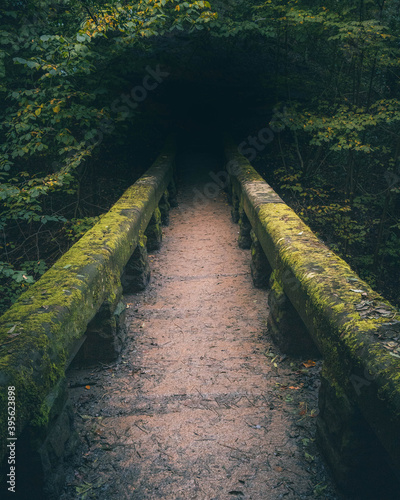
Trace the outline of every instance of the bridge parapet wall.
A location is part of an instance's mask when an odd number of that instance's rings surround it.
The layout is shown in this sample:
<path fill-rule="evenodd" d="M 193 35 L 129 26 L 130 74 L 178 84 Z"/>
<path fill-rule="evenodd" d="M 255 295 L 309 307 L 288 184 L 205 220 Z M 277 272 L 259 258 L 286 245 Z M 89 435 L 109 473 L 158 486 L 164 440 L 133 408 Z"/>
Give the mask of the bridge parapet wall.
<path fill-rule="evenodd" d="M 232 216 L 235 222 L 244 218 L 243 211 L 250 222 L 254 233 L 252 250 L 253 258 L 253 270 L 261 263 L 269 281 L 270 327 L 281 348 L 292 353 L 311 352 L 310 337 L 323 357 L 323 373 L 319 400 L 320 412 L 317 424 L 317 439 L 341 486 L 349 492 L 365 491 L 369 495 L 384 482 L 385 469 L 392 469 L 400 478 L 400 349 L 400 316 L 396 308 L 367 285 L 348 265 L 321 242 L 311 230 L 277 194 L 254 169 L 246 158 L 239 153 L 236 145 L 228 138 L 225 143 L 226 166 L 229 176 L 229 197 L 233 203 Z M 239 245 L 243 247 L 243 234 L 249 232 L 246 220 L 239 232 Z M 385 467 L 379 463 L 381 459 L 385 461 Z M 258 273 L 256 286 L 261 281 Z M 259 257 L 260 248 L 265 255 Z M 381 447 L 382 455 L 376 451 Z"/>
<path fill-rule="evenodd" d="M 28 493 L 34 495 L 34 487 L 40 492 L 49 472 L 73 443 L 71 413 L 68 408 L 65 371 L 86 338 L 97 338 L 97 343 L 87 343 L 86 358 L 92 360 L 101 357 L 107 361 L 117 356 L 123 340 L 125 304 L 121 301 L 123 285 L 131 292 L 133 282 L 138 287 L 147 285 L 149 271 L 147 263 L 146 238 L 144 234 L 155 214 L 159 214 L 158 205 L 161 199 L 165 210 L 167 189 L 173 182 L 175 147 L 172 141 L 168 141 L 162 152 L 150 168 L 121 197 L 99 222 L 76 243 L 34 284 L 16 302 L 0 319 L 0 462 L 7 458 L 9 438 L 17 438 L 17 445 L 19 489 L 26 488 L 26 484 L 21 484 L 24 476 L 36 477 L 36 483 Z M 8 387 L 14 388 L 16 432 L 8 429 Z M 53 478 L 52 495 L 57 497 L 63 478 Z"/>

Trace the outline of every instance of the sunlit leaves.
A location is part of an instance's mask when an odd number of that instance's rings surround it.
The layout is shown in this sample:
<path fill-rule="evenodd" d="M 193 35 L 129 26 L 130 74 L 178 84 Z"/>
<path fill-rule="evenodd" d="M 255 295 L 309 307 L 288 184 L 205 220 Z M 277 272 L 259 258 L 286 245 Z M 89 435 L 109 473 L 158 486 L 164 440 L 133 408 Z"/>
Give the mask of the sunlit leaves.
<path fill-rule="evenodd" d="M 99 36 L 115 38 L 117 42 L 125 44 L 134 43 L 136 38 L 156 36 L 176 29 L 180 30 L 187 29 L 201 29 L 202 25 L 216 18 L 216 14 L 212 12 L 210 3 L 206 1 L 182 2 L 171 0 L 141 0 L 136 3 L 122 5 L 109 3 L 93 11 L 84 24 L 82 32 L 92 38 Z"/>

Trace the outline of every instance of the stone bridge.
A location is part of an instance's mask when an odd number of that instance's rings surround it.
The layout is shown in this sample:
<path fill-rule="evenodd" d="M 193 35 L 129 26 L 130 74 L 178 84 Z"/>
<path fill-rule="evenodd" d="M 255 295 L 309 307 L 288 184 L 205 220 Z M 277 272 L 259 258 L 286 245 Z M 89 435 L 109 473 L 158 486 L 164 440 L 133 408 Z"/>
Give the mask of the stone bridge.
<path fill-rule="evenodd" d="M 215 326 L 216 338 L 202 335 L 207 328 L 214 328 L 209 314 L 184 312 L 172 317 L 165 312 L 164 321 L 178 324 L 184 350 L 196 340 L 189 357 L 180 356 L 171 381 L 177 392 L 163 392 L 165 407 L 196 404 L 219 416 L 218 423 L 208 424 L 214 428 L 239 418 L 246 423 L 242 431 L 227 427 L 220 433 L 237 437 L 228 444 L 212 433 L 195 441 L 206 440 L 211 447 L 214 440 L 231 453 L 241 449 L 248 467 L 259 471 L 247 493 L 245 486 L 251 481 L 237 476 L 238 486 L 232 485 L 224 492 L 214 479 L 210 464 L 220 453 L 214 447 L 198 472 L 198 478 L 207 469 L 207 478 L 202 485 L 191 483 L 169 491 L 165 478 L 156 486 L 140 484 L 144 476 L 156 475 L 144 449 L 131 455 L 142 471 L 134 480 L 136 490 L 98 494 L 97 498 L 230 498 L 234 495 L 252 499 L 303 498 L 303 493 L 280 493 L 269 485 L 259 461 L 264 445 L 261 439 L 258 452 L 243 451 L 247 441 L 260 438 L 245 434 L 266 427 L 260 423 L 275 406 L 268 399 L 270 388 L 264 381 L 272 376 L 275 364 L 266 370 L 266 352 L 264 340 L 253 339 L 240 355 L 236 342 L 242 345 L 257 320 L 242 323 L 245 304 L 267 320 L 267 333 L 275 342 L 276 357 L 283 361 L 287 355 L 294 359 L 322 358 L 316 431 L 316 442 L 344 497 L 334 498 L 398 498 L 400 471 L 400 357 L 387 347 L 400 340 L 400 313 L 357 276 L 346 263 L 325 246 L 253 168 L 228 137 L 220 153 L 193 166 L 195 180 L 182 185 L 179 206 L 176 197 L 175 142 L 170 139 L 152 167 L 128 189 L 108 213 L 67 252 L 0 318 L 1 448 L 3 490 L 12 486 L 12 459 L 15 455 L 16 498 L 60 498 L 65 482 L 64 463 L 80 443 L 74 423 L 78 417 L 71 404 L 67 370 L 73 361 L 89 367 L 98 362 L 108 366 L 126 354 L 128 301 L 135 302 L 150 281 L 149 251 L 168 259 L 168 251 L 161 247 L 163 227 L 168 224 L 170 207 L 176 224 L 186 224 L 180 239 L 184 241 L 186 232 L 199 225 L 208 236 L 199 239 L 194 232 L 189 251 L 178 245 L 169 251 L 184 253 L 168 280 L 190 283 L 180 300 L 184 306 L 199 283 L 199 296 L 195 299 L 211 309 L 218 301 L 225 311 L 239 310 L 229 324 Z M 211 358 L 206 372 L 216 377 L 246 368 L 247 372 L 233 386 L 209 392 L 211 381 L 182 389 L 194 371 L 185 372 L 198 352 L 207 349 L 197 362 L 209 356 L 218 343 L 224 358 Z M 230 246 L 236 230 L 239 249 L 250 249 L 251 253 L 236 249 L 237 268 L 224 261 L 224 252 L 217 258 L 219 235 Z M 154 367 L 153 377 L 168 377 L 162 367 L 175 359 L 176 352 L 168 349 L 146 363 Z M 232 220 L 239 225 L 226 230 L 213 228 L 213 220 L 226 217 L 221 190 L 230 202 Z M 133 445 L 154 431 L 135 420 L 126 427 L 142 429 Z M 159 418 L 159 427 L 164 421 L 170 436 L 176 423 L 164 411 Z M 197 437 L 201 426 L 188 419 L 181 428 L 190 428 Z M 273 419 L 263 437 L 266 448 L 274 433 Z M 210 404 L 213 399 L 229 408 L 229 417 Z M 157 316 L 153 333 L 162 335 L 166 327 Z M 157 312 L 179 307 L 169 298 Z M 200 323 L 203 327 L 194 338 L 183 337 Z M 253 398 L 244 410 L 238 402 L 250 393 Z M 197 453 L 193 447 L 181 456 L 183 466 L 189 463 L 188 453 Z M 221 327 L 234 336 L 217 340 Z M 162 404 L 157 390 L 151 397 L 152 405 Z M 137 318 L 148 306 L 139 303 L 135 313 Z M 254 296 L 250 286 L 243 284 L 252 273 Z M 276 475 L 284 465 L 278 463 L 270 467 Z M 249 413 L 249 409 L 257 408 L 257 420 Z M 196 169 L 206 175 L 196 179 Z M 170 234 L 180 229 L 171 224 Z M 230 454 L 223 468 L 234 459 Z M 161 259 L 160 272 L 167 266 Z M 143 401 L 143 394 L 132 407 Z M 213 300 L 206 298 L 214 290 Z"/>

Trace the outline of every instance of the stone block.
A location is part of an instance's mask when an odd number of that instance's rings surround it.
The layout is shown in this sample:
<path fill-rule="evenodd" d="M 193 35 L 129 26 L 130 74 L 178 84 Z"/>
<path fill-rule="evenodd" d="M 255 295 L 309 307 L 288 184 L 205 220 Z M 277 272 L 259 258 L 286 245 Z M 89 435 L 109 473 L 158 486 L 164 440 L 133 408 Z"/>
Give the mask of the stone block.
<path fill-rule="evenodd" d="M 317 349 L 304 323 L 286 295 L 279 281 L 272 275 L 270 280 L 271 288 L 268 297 L 268 302 L 270 313 L 267 321 L 269 330 L 274 341 L 278 346 L 282 352 L 297 356 L 311 356 L 319 354 Z"/>
<path fill-rule="evenodd" d="M 259 241 L 253 230 L 251 230 L 250 235 L 252 241 L 251 248 L 251 264 L 250 264 L 253 283 L 256 288 L 268 288 L 270 278 L 272 271 L 272 269 Z"/>
<path fill-rule="evenodd" d="M 168 226 L 169 224 L 169 213 L 170 209 L 169 196 L 168 190 L 166 190 L 163 194 L 159 202 L 158 207 L 160 209 L 161 217 L 161 221 L 163 226 Z"/>
<path fill-rule="evenodd" d="M 170 206 L 172 207 L 176 207 L 178 206 L 177 195 L 177 190 L 175 182 L 173 178 L 168 185 L 169 201 Z"/>
<path fill-rule="evenodd" d="M 97 314 L 88 325 L 86 332 L 86 340 L 77 356 L 76 364 L 87 364 L 101 362 L 109 362 L 115 360 L 119 354 L 126 336 L 125 316 L 126 312 L 126 305 L 122 299 L 122 287 L 119 287 L 101 307 Z"/>
<path fill-rule="evenodd" d="M 245 249 L 251 249 L 252 240 L 250 234 L 252 227 L 250 222 L 243 208 L 240 206 L 239 215 L 239 229 L 238 244 L 240 248 Z"/>
<path fill-rule="evenodd" d="M 121 283 L 123 288 L 123 293 L 133 293 L 144 290 L 150 281 L 150 275 L 151 275 L 146 244 L 147 242 L 147 237 L 143 235 L 139 240 L 136 248 L 124 269 L 121 279 Z"/>
<path fill-rule="evenodd" d="M 335 378 L 324 365 L 319 394 L 319 411 L 316 436 L 317 442 L 327 461 L 340 488 L 345 494 L 355 498 L 370 500 L 381 498 L 387 500 L 397 500 L 400 486 L 389 464 L 390 460 L 378 439 L 368 424 L 358 408 L 337 384 Z"/>
<path fill-rule="evenodd" d="M 162 241 L 161 215 L 160 209 L 157 207 L 154 212 L 146 229 L 145 234 L 147 238 L 147 251 L 154 251 L 160 249 Z"/>

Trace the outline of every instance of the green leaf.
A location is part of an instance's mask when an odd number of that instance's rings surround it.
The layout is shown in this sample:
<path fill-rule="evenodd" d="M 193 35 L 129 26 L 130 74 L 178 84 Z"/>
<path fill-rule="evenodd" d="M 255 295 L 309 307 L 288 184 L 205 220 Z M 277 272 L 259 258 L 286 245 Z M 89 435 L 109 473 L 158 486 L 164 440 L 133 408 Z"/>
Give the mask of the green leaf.
<path fill-rule="evenodd" d="M 41 67 L 40 66 L 37 62 L 33 61 L 27 61 L 27 65 L 29 68 L 33 68 L 37 69 Z"/>
<path fill-rule="evenodd" d="M 14 59 L 13 57 L 13 61 L 16 63 L 22 64 L 26 64 L 28 62 L 24 59 L 19 57 L 15 57 Z"/>

